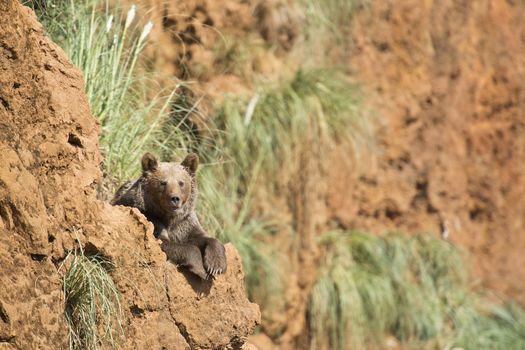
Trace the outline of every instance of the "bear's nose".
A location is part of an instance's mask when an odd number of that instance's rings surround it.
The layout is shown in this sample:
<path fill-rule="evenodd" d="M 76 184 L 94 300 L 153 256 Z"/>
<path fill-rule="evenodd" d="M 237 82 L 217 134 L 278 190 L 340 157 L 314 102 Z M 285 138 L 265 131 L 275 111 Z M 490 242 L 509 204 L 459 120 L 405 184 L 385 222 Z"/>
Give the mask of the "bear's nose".
<path fill-rule="evenodd" d="M 173 196 L 172 195 L 171 200 L 174 204 L 178 204 L 180 201 L 180 197 L 178 196 Z"/>

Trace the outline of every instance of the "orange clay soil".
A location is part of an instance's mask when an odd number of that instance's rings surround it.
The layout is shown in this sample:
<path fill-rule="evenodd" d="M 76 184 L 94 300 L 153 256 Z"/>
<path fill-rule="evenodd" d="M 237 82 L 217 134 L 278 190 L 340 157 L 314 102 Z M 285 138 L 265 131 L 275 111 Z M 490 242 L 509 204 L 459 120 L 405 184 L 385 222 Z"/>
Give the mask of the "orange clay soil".
<path fill-rule="evenodd" d="M 347 61 L 374 98 L 380 121 L 377 134 L 377 156 L 362 159 L 369 170 L 362 172 L 355 183 L 343 184 L 335 177 L 332 181 L 349 190 L 334 191 L 330 202 L 334 215 L 345 227 L 362 227 L 372 231 L 399 230 L 409 232 L 422 231 L 437 235 L 446 230 L 451 241 L 473 253 L 472 265 L 485 286 L 493 288 L 525 303 L 525 297 L 522 292 L 525 286 L 525 178 L 525 96 L 523 86 L 525 75 L 525 26 L 521 14 L 525 9 L 525 3 L 506 1 L 404 1 L 375 1 L 369 10 L 361 12 L 353 28 L 354 53 Z"/>

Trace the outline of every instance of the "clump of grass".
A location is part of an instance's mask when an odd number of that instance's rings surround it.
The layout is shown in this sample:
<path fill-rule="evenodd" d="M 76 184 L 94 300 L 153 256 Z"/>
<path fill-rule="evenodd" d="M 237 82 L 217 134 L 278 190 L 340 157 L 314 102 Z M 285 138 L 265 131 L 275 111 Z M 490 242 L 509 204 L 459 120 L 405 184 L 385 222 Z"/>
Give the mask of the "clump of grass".
<path fill-rule="evenodd" d="M 328 33 L 334 35 L 338 40 L 343 40 L 341 29 L 347 29 L 353 17 L 358 10 L 369 5 L 373 0 L 300 0 L 301 6 L 304 12 L 304 17 L 306 20 L 306 34 L 313 38 L 326 38 Z"/>
<path fill-rule="evenodd" d="M 260 168 L 276 177 L 282 177 L 284 168 L 292 165 L 298 154 L 308 146 L 303 143 L 307 136 L 311 136 L 317 146 L 321 147 L 333 144 L 344 139 L 357 141 L 360 135 L 360 124 L 367 122 L 358 108 L 358 91 L 341 71 L 326 69 L 313 69 L 311 70 L 299 70 L 292 79 L 276 88 L 264 89 L 249 99 L 233 98 L 225 101 L 215 119 L 218 128 L 226 131 L 219 141 L 217 147 L 229 150 L 228 154 L 238 165 L 243 184 L 249 183 L 255 164 L 260 164 Z"/>
<path fill-rule="evenodd" d="M 122 312 L 120 302 L 120 295 L 108 271 L 112 266 L 110 262 L 98 256 L 87 256 L 83 250 L 79 248 L 68 255 L 58 271 L 65 269 L 63 276 L 63 287 L 65 298 L 65 316 L 69 329 L 69 349 L 95 350 L 105 345 L 117 348 L 118 340 L 123 336 L 122 321 Z"/>
<path fill-rule="evenodd" d="M 278 302 L 283 300 L 282 268 L 287 258 L 283 251 L 272 243 L 272 237 L 278 233 L 293 234 L 294 230 L 291 223 L 279 222 L 268 202 L 273 200 L 273 196 L 283 197 L 283 193 L 278 193 L 303 174 L 297 160 L 302 156 L 308 156 L 313 163 L 318 152 L 328 151 L 336 142 L 358 142 L 361 135 L 358 130 L 365 119 L 357 107 L 357 94 L 355 88 L 341 71 L 324 69 L 314 70 L 300 70 L 288 81 L 276 87 L 265 87 L 250 98 L 235 96 L 227 97 L 212 119 L 214 123 L 206 139 L 196 146 L 205 164 L 199 172 L 201 198 L 199 212 L 206 213 L 204 224 L 218 234 L 221 239 L 233 242 L 242 256 L 248 290 L 265 309 L 275 308 Z M 317 151 L 309 153 L 313 147 Z"/>
<path fill-rule="evenodd" d="M 252 82 L 254 73 L 256 73 L 260 70 L 259 63 L 260 58 L 265 52 L 267 48 L 262 39 L 254 34 L 250 34 L 241 36 L 237 34 L 224 34 L 218 42 L 213 46 L 214 62 L 215 70 L 221 74 L 233 74 L 242 78 L 247 82 Z"/>
<path fill-rule="evenodd" d="M 457 333 L 448 343 L 467 349 L 488 349 L 502 350 L 511 349 L 523 349 L 525 346 L 525 314 L 523 310 L 511 301 L 498 306 L 488 307 L 483 304 L 481 300 L 475 300 L 475 307 L 468 307 L 460 308 L 452 313 L 456 328 Z"/>
<path fill-rule="evenodd" d="M 520 310 L 506 306 L 485 306 L 480 295 L 469 288 L 461 254 L 450 243 L 427 236 L 404 237 L 400 235 L 389 235 L 383 238 L 355 233 L 337 233 L 325 234 L 321 242 L 327 249 L 325 259 L 316 282 L 312 290 L 309 305 L 309 317 L 313 348 L 349 349 L 380 346 L 385 336 L 390 334 L 403 343 L 416 345 L 420 348 L 443 348 L 462 347 L 466 349 L 478 349 L 519 348 L 514 345 L 525 344 L 525 314 Z"/>
<path fill-rule="evenodd" d="M 149 22 L 142 26 L 138 24 L 134 5 L 124 15 L 118 7 L 111 7 L 106 0 L 51 0 L 44 3 L 36 0 L 30 3 L 37 12 L 47 32 L 66 52 L 74 64 L 83 71 L 85 82 L 85 90 L 94 116 L 99 119 L 102 130 L 100 143 L 104 159 L 104 169 L 106 174 L 120 182 L 135 175 L 139 171 L 140 158 L 147 150 L 163 154 L 168 147 L 185 148 L 178 141 L 185 143 L 186 139 L 175 126 L 169 127 L 170 114 L 173 109 L 181 109 L 176 105 L 180 84 L 167 91 L 160 88 L 148 77 L 148 73 L 141 62 L 141 57 L 153 24 Z"/>
<path fill-rule="evenodd" d="M 249 294 L 253 297 L 257 294 L 257 300 L 269 306 L 278 307 L 278 297 L 282 295 L 282 272 L 279 262 L 281 258 L 279 252 L 265 240 L 278 230 L 282 229 L 282 225 L 254 214 L 252 204 L 254 193 L 255 178 L 248 184 L 241 185 L 242 178 L 237 164 L 233 161 L 226 161 L 215 163 L 208 161 L 199 172 L 199 190 L 201 194 L 198 211 L 205 227 L 211 228 L 210 232 L 218 235 L 222 241 L 233 243 L 241 256 L 246 277 L 245 281 Z M 218 159 L 225 156 L 224 149 L 212 154 L 204 152 L 198 152 Z M 244 191 L 238 190 L 242 186 Z M 255 174 L 259 171 L 254 168 Z"/>
<path fill-rule="evenodd" d="M 300 0 L 299 2 L 303 17 L 302 26 L 303 40 L 301 44 L 296 46 L 294 54 L 297 60 L 302 60 L 307 59 L 309 64 L 317 65 L 321 64 L 328 65 L 346 63 L 351 50 L 352 38 L 351 25 L 356 14 L 363 9 L 367 8 L 371 4 L 372 0 Z"/>

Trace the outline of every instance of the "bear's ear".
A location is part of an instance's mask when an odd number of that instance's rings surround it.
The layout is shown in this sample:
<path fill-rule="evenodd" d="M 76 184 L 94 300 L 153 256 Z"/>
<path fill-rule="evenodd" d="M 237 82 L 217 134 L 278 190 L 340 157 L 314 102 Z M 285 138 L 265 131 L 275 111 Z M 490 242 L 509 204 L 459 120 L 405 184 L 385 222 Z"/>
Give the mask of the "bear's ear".
<path fill-rule="evenodd" d="M 156 156 L 151 153 L 148 152 L 143 155 L 142 160 L 142 169 L 144 173 L 149 172 L 154 172 L 158 167 L 158 160 Z"/>
<path fill-rule="evenodd" d="M 189 153 L 182 162 L 181 165 L 186 168 L 191 175 L 195 175 L 199 162 L 199 158 L 197 154 L 193 153 Z"/>

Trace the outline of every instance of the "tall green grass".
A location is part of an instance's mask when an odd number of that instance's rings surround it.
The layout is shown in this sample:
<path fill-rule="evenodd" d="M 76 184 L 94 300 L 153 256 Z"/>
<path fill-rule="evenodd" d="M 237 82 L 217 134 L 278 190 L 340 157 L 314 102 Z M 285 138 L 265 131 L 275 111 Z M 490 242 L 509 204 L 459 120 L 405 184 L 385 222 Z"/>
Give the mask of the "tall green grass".
<path fill-rule="evenodd" d="M 188 140 L 175 125 L 169 125 L 170 115 L 173 109 L 181 110 L 182 106 L 177 105 L 180 84 L 170 89 L 161 89 L 141 63 L 143 51 L 152 28 L 151 21 L 141 26 L 137 17 L 134 5 L 125 13 L 117 6 L 118 2 L 112 3 L 112 8 L 107 0 L 53 0 L 45 1 L 33 0 L 28 3 L 33 6 L 50 37 L 63 48 L 74 64 L 83 71 L 85 82 L 85 89 L 93 114 L 100 122 L 102 130 L 100 142 L 104 160 L 104 172 L 119 182 L 137 174 L 141 157 L 147 150 L 165 154 L 168 148 L 186 148 L 180 143 Z"/>
<path fill-rule="evenodd" d="M 381 347 L 386 335 L 393 335 L 399 342 L 423 349 L 449 349 L 457 346 L 466 349 L 522 349 L 525 345 L 525 312 L 513 306 L 487 304 L 481 294 L 472 290 L 469 286 L 462 257 L 456 248 L 447 242 L 426 236 L 404 237 L 400 235 L 389 235 L 382 238 L 364 234 L 335 232 L 323 236 L 321 243 L 327 251 L 309 302 L 309 317 L 313 348 L 347 349 L 371 347 Z"/>
<path fill-rule="evenodd" d="M 371 4 L 372 0 L 300 0 L 301 8 L 304 13 L 304 17 L 306 20 L 304 29 L 307 35 L 307 39 L 326 38 L 330 36 L 334 37 L 339 40 L 344 40 L 343 34 L 345 34 L 354 15 L 362 8 Z"/>
<path fill-rule="evenodd" d="M 292 78 L 276 87 L 263 88 L 248 99 L 236 96 L 225 100 L 214 120 L 218 128 L 225 131 L 217 143 L 217 148 L 229 150 L 228 155 L 237 163 L 243 185 L 250 183 L 250 174 L 260 175 L 255 171 L 263 169 L 266 174 L 271 174 L 269 181 L 292 175 L 286 173 L 287 168 L 292 166 L 300 152 L 312 146 L 324 148 L 344 140 L 349 140 L 357 143 L 362 136 L 363 126 L 367 121 L 359 108 L 358 91 L 345 74 L 337 69 L 311 69 L 307 70 L 298 70 Z M 314 145 L 303 144 L 308 137 L 313 140 Z"/>
<path fill-rule="evenodd" d="M 123 335 L 122 322 L 123 317 L 120 302 L 120 295 L 111 277 L 108 272 L 112 267 L 111 263 L 97 256 L 86 256 L 81 247 L 67 255 L 59 270 L 63 275 L 63 286 L 65 298 L 65 316 L 69 329 L 69 349 L 96 350 L 105 345 L 116 348 Z"/>
<path fill-rule="evenodd" d="M 307 63 L 315 66 L 321 64 L 328 65 L 347 64 L 352 51 L 352 24 L 356 14 L 369 6 L 373 0 L 298 0 L 299 6 L 303 16 L 302 27 L 303 39 L 302 43 L 295 48 L 294 53 L 297 60 L 307 61 Z"/>
<path fill-rule="evenodd" d="M 277 86 L 265 86 L 250 97 L 230 96 L 217 108 L 208 137 L 197 146 L 197 151 L 203 158 L 205 164 L 200 173 L 201 213 L 205 213 L 204 218 L 205 225 L 212 228 L 223 240 L 233 242 L 241 254 L 247 277 L 247 285 L 251 295 L 264 296 L 256 299 L 264 307 L 275 307 L 278 300 L 283 300 L 282 267 L 288 258 L 280 248 L 272 243 L 272 236 L 279 233 L 293 235 L 294 229 L 290 223 L 279 222 L 272 211 L 272 202 L 260 203 L 289 196 L 286 191 L 288 184 L 303 174 L 297 161 L 301 157 L 309 157 L 314 163 L 317 152 L 309 153 L 312 148 L 328 152 L 335 143 L 358 139 L 360 135 L 357 131 L 364 118 L 357 107 L 358 102 L 356 89 L 341 71 L 325 69 L 300 70 L 289 80 Z"/>

